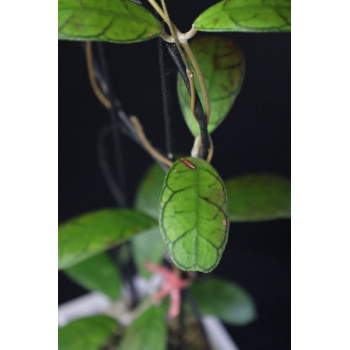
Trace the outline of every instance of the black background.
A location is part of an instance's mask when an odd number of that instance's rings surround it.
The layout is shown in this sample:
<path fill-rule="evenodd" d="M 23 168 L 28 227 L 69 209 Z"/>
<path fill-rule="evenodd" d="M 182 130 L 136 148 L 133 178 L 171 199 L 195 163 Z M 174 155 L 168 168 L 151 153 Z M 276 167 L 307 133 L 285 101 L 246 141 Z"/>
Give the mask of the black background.
<path fill-rule="evenodd" d="M 246 58 L 246 74 L 242 89 L 231 112 L 224 122 L 212 135 L 215 146 L 213 164 L 224 179 L 232 176 L 255 172 L 271 172 L 290 177 L 290 34 L 280 33 L 253 34 L 249 33 L 213 33 L 199 35 L 218 35 L 232 38 L 241 46 Z M 290 349 L 290 220 L 279 220 L 270 222 L 239 224 L 231 224 L 229 242 L 215 274 L 232 279 L 247 289 L 255 299 L 258 311 L 258 319 L 250 325 L 243 327 L 227 327 L 240 349 Z M 99 169 L 96 145 L 98 131 L 109 122 L 108 113 L 95 97 L 89 84 L 83 51 L 80 42 L 59 42 L 59 207 L 58 218 L 60 222 L 90 210 L 113 206 L 115 202 L 110 194 Z M 154 145 L 164 150 L 164 140 L 157 44 L 157 39 L 146 42 L 129 45 L 105 44 L 106 53 L 116 94 L 122 102 L 127 113 L 137 115 L 142 123 L 146 133 Z M 125 158 L 127 178 L 126 190 L 131 203 L 136 186 L 143 173 L 153 160 L 139 147 L 123 136 L 123 150 Z M 193 0 L 169 1 L 169 10 L 175 23 L 184 31 L 189 29 L 194 18 L 213 2 Z M 176 152 L 189 154 L 192 144 L 192 137 L 185 124 L 178 106 L 174 80 L 173 84 L 172 121 Z M 59 304 L 87 292 L 59 274 Z M 169 78 L 175 79 L 176 73 L 175 68 Z"/>

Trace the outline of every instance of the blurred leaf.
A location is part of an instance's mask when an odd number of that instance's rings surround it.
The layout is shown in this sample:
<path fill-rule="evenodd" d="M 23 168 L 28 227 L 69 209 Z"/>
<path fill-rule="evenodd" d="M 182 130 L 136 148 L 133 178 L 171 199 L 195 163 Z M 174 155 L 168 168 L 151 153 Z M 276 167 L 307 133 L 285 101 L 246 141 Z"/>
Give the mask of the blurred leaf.
<path fill-rule="evenodd" d="M 224 0 L 212 6 L 201 14 L 199 16 L 194 23 L 196 29 L 202 31 L 227 31 L 250 32 L 282 32 L 291 30 L 291 0 Z"/>
<path fill-rule="evenodd" d="M 118 299 L 120 295 L 121 282 L 121 278 L 119 270 L 115 263 L 112 260 L 106 253 L 102 253 L 95 256 L 73 266 L 63 271 L 72 279 L 72 280 L 89 290 L 95 290 L 103 293 L 112 299 Z"/>
<path fill-rule="evenodd" d="M 209 278 L 201 282 L 197 282 L 193 283 L 190 289 L 199 304 L 201 312 L 207 315 L 215 315 L 228 324 L 237 325 L 245 325 L 255 320 L 256 316 L 256 309 L 253 301 L 250 295 L 241 287 L 235 283 L 218 278 Z"/>
<path fill-rule="evenodd" d="M 58 329 L 58 350 L 97 350 L 105 343 L 117 328 L 118 324 L 116 320 L 106 316 L 93 316 L 77 320 L 72 322 L 66 326 Z"/>
<path fill-rule="evenodd" d="M 140 275 L 146 278 L 150 278 L 151 273 L 147 271 L 144 267 L 144 262 L 148 261 L 156 264 L 160 264 L 163 258 L 165 252 L 165 248 L 159 228 L 155 227 L 134 237 L 131 242 L 132 242 L 132 247 L 134 259 L 137 269 Z"/>
<path fill-rule="evenodd" d="M 209 133 L 213 132 L 221 123 L 225 118 L 232 107 L 243 83 L 245 63 L 242 51 L 233 41 L 225 38 L 215 37 L 202 37 L 195 39 L 191 42 L 191 48 L 199 64 L 206 82 L 209 97 L 211 105 L 211 110 L 208 128 Z M 198 124 L 191 112 L 190 101 L 190 97 L 186 87 L 179 73 L 178 76 L 177 90 L 181 109 L 190 130 L 194 136 L 198 136 L 200 132 Z M 201 91 L 198 87 L 200 86 L 196 74 L 195 77 L 195 83 L 202 105 L 204 105 L 204 100 Z"/>
<path fill-rule="evenodd" d="M 79 216 L 59 225 L 58 232 L 58 265 L 59 269 L 64 269 L 80 262 L 124 241 L 145 230 L 157 225 L 155 220 L 139 212 L 126 209 L 104 209 Z"/>
<path fill-rule="evenodd" d="M 58 27 L 59 39 L 74 40 L 91 40 L 106 41 L 120 43 L 128 43 L 148 40 L 159 35 L 162 31 L 161 23 L 148 11 L 143 7 L 129 0 L 58 0 Z"/>
<path fill-rule="evenodd" d="M 229 205 L 230 221 L 260 221 L 284 218 L 290 218 L 291 202 L 291 185 L 289 179 L 277 175 L 269 174 L 252 174 L 230 179 L 225 182 Z"/>
<path fill-rule="evenodd" d="M 164 307 L 152 307 L 146 311 L 128 327 L 117 350 L 165 350 L 167 341 L 167 329 L 164 314 Z"/>
<path fill-rule="evenodd" d="M 162 186 L 165 177 L 165 173 L 158 164 L 153 164 L 146 172 L 141 181 L 138 187 L 136 195 L 134 208 L 139 211 L 144 213 L 158 220 L 159 214 L 159 199 Z"/>

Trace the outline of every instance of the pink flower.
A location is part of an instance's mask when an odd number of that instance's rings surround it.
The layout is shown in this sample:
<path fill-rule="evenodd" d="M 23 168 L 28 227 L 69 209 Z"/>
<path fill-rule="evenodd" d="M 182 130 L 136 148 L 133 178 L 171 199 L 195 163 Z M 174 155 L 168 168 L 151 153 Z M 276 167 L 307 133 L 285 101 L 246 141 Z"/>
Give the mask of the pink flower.
<path fill-rule="evenodd" d="M 181 300 L 181 290 L 189 286 L 191 282 L 187 280 L 181 279 L 176 272 L 167 268 L 163 266 L 159 266 L 149 262 L 144 263 L 146 269 L 151 272 L 159 274 L 163 277 L 163 281 L 161 286 L 158 292 L 154 295 L 153 300 L 154 303 L 159 303 L 163 298 L 169 294 L 170 298 L 170 306 L 168 316 L 171 318 L 178 316 L 180 312 Z"/>

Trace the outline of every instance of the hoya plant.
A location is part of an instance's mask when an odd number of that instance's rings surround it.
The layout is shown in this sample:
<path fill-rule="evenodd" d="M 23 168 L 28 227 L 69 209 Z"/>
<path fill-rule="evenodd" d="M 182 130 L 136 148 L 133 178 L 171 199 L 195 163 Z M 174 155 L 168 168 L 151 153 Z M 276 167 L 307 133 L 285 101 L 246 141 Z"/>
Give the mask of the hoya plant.
<path fill-rule="evenodd" d="M 221 169 L 215 169 L 211 164 L 214 155 L 214 142 L 211 135 L 225 120 L 238 97 L 245 76 L 245 61 L 243 52 L 231 38 L 220 36 L 220 32 L 290 32 L 290 0 L 226 0 L 217 2 L 194 18 L 192 28 L 182 33 L 172 19 L 165 0 L 132 1 L 128 0 L 58 0 L 58 39 L 83 42 L 91 87 L 111 117 L 111 129 L 118 160 L 119 135 L 123 134 L 139 145 L 154 161 L 141 180 L 131 207 L 126 197 L 122 173 L 112 174 L 107 163 L 102 166 L 104 176 L 118 205 L 113 208 L 104 208 L 75 217 L 59 225 L 58 234 L 58 268 L 73 280 L 87 289 L 105 294 L 112 302 L 110 309 L 103 314 L 78 319 L 59 329 L 59 348 L 69 350 L 120 349 L 124 350 L 145 349 L 159 350 L 176 348 L 176 335 L 191 324 L 203 340 L 193 344 L 186 338 L 182 339 L 181 348 L 210 349 L 202 323 L 202 315 L 215 315 L 227 324 L 246 325 L 257 317 L 255 305 L 248 291 L 232 281 L 213 276 L 211 272 L 220 264 L 230 233 L 230 222 L 248 222 L 290 218 L 290 181 L 278 175 L 270 174 L 251 174 L 225 179 L 220 176 Z M 109 62 L 102 43 L 133 44 L 148 40 L 159 40 L 163 111 L 165 126 L 166 150 L 155 148 L 148 138 L 138 117 L 129 114 L 115 95 L 109 69 Z M 193 138 L 193 145 L 187 154 L 180 154 L 172 147 L 170 118 L 171 114 L 170 101 L 178 99 L 184 120 Z M 171 58 L 173 67 L 177 72 L 177 97 L 167 91 L 169 84 L 162 59 L 166 55 Z M 135 286 L 135 275 L 147 281 L 160 277 L 156 286 L 145 295 L 141 295 Z M 129 275 L 130 265 L 136 269 L 136 274 Z M 124 61 L 125 70 L 132 69 Z M 201 32 L 218 32 L 214 35 Z M 102 148 L 100 156 L 105 157 Z"/>

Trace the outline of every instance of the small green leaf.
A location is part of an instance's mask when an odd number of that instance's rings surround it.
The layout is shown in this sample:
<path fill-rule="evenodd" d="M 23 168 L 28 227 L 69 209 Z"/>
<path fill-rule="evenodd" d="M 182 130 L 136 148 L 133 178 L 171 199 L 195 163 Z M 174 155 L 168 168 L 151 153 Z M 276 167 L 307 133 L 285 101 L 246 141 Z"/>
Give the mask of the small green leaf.
<path fill-rule="evenodd" d="M 136 194 L 135 203 L 134 207 L 139 211 L 144 213 L 158 220 L 159 212 L 159 197 L 163 182 L 164 178 L 164 172 L 158 164 L 153 164 L 146 172 L 141 181 L 138 187 Z"/>
<path fill-rule="evenodd" d="M 132 247 L 134 259 L 139 274 L 146 278 L 150 278 L 151 274 L 144 268 L 144 264 L 146 261 L 151 262 L 155 264 L 159 264 L 161 262 L 165 252 L 165 248 L 159 228 L 155 227 L 132 238 Z"/>
<path fill-rule="evenodd" d="M 241 221 L 260 221 L 284 218 L 290 218 L 291 212 L 291 187 L 290 180 L 280 176 L 271 174 L 253 174 L 235 178 L 225 181 L 229 204 L 230 220 L 238 222 Z"/>
<path fill-rule="evenodd" d="M 160 307 L 152 307 L 145 312 L 128 327 L 118 348 L 118 350 L 166 350 L 167 334 L 167 329 L 164 314 L 164 308 Z"/>
<path fill-rule="evenodd" d="M 60 270 L 69 267 L 125 241 L 136 234 L 155 226 L 155 220 L 143 214 L 136 211 L 124 209 L 104 209 L 79 216 L 70 220 L 65 223 L 60 225 L 58 231 L 58 266 Z"/>
<path fill-rule="evenodd" d="M 212 133 L 221 123 L 225 118 L 232 107 L 243 83 L 245 65 L 242 51 L 233 41 L 225 38 L 215 37 L 201 37 L 191 42 L 191 48 L 199 64 L 206 82 L 209 97 L 211 105 L 211 110 L 208 128 L 209 133 Z M 200 130 L 197 122 L 191 112 L 190 96 L 180 74 L 178 74 L 177 85 L 180 106 L 188 127 L 194 136 L 200 135 Z M 202 105 L 205 103 L 200 89 L 197 89 Z M 198 78 L 195 75 L 195 83 L 198 88 L 199 85 Z"/>
<path fill-rule="evenodd" d="M 224 184 L 216 170 L 208 163 L 202 159 L 187 157 L 184 163 L 181 159 L 176 161 L 167 173 L 161 193 L 159 222 L 162 235 L 170 256 L 175 264 L 182 270 L 209 272 L 213 270 L 219 263 L 228 239 L 229 222 L 226 192 Z"/>
<path fill-rule="evenodd" d="M 120 295 L 121 281 L 120 273 L 118 267 L 106 253 L 102 253 L 85 260 L 63 271 L 72 279 L 72 280 L 89 290 L 100 291 L 112 299 L 118 299 Z"/>
<path fill-rule="evenodd" d="M 106 316 L 91 316 L 93 317 L 88 317 L 72 322 L 66 326 L 58 329 L 58 350 L 96 350 L 106 343 L 113 332 L 117 329 L 118 325 L 116 320 Z"/>
<path fill-rule="evenodd" d="M 245 325 L 255 320 L 256 316 L 256 310 L 255 305 L 250 295 L 241 287 L 235 283 L 218 278 L 209 278 L 201 282 L 193 283 L 190 289 L 199 304 L 201 312 L 207 315 L 215 315 L 228 324 L 237 325 Z"/>
<path fill-rule="evenodd" d="M 158 36 L 162 31 L 161 25 L 155 17 L 143 7 L 129 0 L 58 0 L 58 27 L 59 39 L 74 40 L 79 40 L 83 41 L 87 40 L 94 41 L 92 40 L 105 41 L 119 43 L 127 43 L 144 41 Z"/>
<path fill-rule="evenodd" d="M 202 31 L 227 31 L 250 32 L 282 32 L 291 30 L 291 0 L 224 0 L 212 6 L 201 14 L 194 23 L 196 29 Z"/>

